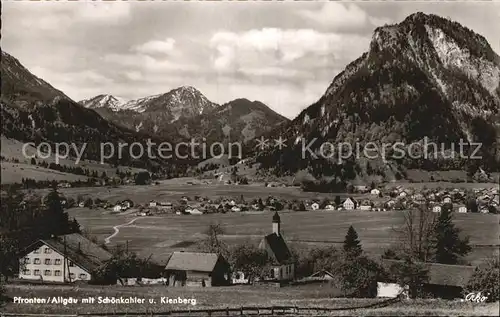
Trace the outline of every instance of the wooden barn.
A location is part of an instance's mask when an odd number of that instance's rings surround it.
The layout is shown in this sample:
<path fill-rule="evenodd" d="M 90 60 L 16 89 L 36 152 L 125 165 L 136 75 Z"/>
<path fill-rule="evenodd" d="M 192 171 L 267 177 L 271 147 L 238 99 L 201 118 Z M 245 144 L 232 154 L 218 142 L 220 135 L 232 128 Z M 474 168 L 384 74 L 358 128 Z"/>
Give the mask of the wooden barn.
<path fill-rule="evenodd" d="M 428 273 L 428 279 L 427 283 L 424 283 L 424 292 L 436 298 L 452 299 L 463 298 L 463 294 L 464 288 L 473 274 L 475 268 L 474 266 L 452 265 L 433 263 L 425 263 L 424 265 Z M 394 264 L 403 262 L 396 260 L 384 260 L 382 264 L 391 277 L 392 273 L 392 268 Z M 379 281 L 387 284 L 387 287 L 395 287 L 394 283 L 394 279 L 389 278 L 389 280 Z M 384 292 L 380 290 L 381 283 L 379 283 L 379 295 Z"/>
<path fill-rule="evenodd" d="M 165 268 L 169 286 L 200 286 L 205 287 L 229 285 L 230 277 L 230 267 L 227 261 L 221 256 L 215 253 L 181 252 L 174 252 L 170 258 Z"/>

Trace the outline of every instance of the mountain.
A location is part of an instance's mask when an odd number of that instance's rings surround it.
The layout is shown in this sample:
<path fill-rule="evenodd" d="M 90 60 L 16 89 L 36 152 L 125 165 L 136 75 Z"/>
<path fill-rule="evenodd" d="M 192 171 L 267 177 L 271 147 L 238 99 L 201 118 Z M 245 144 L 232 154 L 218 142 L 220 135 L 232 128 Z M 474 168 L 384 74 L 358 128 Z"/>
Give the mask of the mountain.
<path fill-rule="evenodd" d="M 2 75 L 1 86 L 2 91 L 1 100 L 8 103 L 22 107 L 32 106 L 33 105 L 51 101 L 57 97 L 67 100 L 71 100 L 65 94 L 48 83 L 29 72 L 17 59 L 4 51 L 2 51 L 1 66 L 1 77 Z"/>
<path fill-rule="evenodd" d="M 324 155 L 317 161 L 307 150 L 305 158 L 301 151 L 303 143 L 307 146 L 316 137 L 316 141 L 310 148 L 316 154 L 325 141 L 337 145 L 341 142 L 365 144 L 370 141 L 387 144 L 421 142 L 426 136 L 432 141 L 441 143 L 448 150 L 461 140 L 483 143 L 481 152 L 483 159 L 474 161 L 459 158 L 444 160 L 396 158 L 390 150 L 386 156 L 388 163 L 382 162 L 376 172 L 382 175 L 392 167 L 391 162 L 414 168 L 441 169 L 467 168 L 471 165 L 480 165 L 489 170 L 498 170 L 500 159 L 500 144 L 498 122 L 500 107 L 500 58 L 491 48 L 485 38 L 456 22 L 433 15 L 414 13 L 400 23 L 377 28 L 374 33 L 368 51 L 348 65 L 345 70 L 338 74 L 318 101 L 304 110 L 292 121 L 269 134 L 269 138 L 285 137 L 288 147 L 283 152 L 272 148 L 257 154 L 257 160 L 262 163 L 262 169 L 271 169 L 278 174 L 294 172 L 303 169 L 314 170 L 313 174 L 320 176 L 355 177 L 352 168 L 359 172 L 366 168 L 359 160 L 350 159 L 342 164 Z M 345 164 L 350 164 L 349 171 L 346 176 Z"/>
<path fill-rule="evenodd" d="M 181 128 L 180 133 L 187 138 L 205 139 L 216 142 L 235 141 L 247 142 L 281 124 L 288 121 L 288 119 L 275 112 L 263 103 L 258 101 L 252 101 L 245 99 L 236 99 L 220 106 L 213 111 L 187 120 L 181 120 L 177 123 Z"/>
<path fill-rule="evenodd" d="M 191 118 L 198 115 L 209 112 L 216 108 L 218 105 L 210 101 L 199 91 L 193 87 L 189 86 L 184 86 L 172 90 L 167 93 L 149 96 L 134 100 L 126 101 L 120 98 L 115 97 L 111 95 L 99 95 L 90 99 L 80 101 L 79 103 L 87 108 L 96 109 L 101 109 L 110 110 L 115 112 L 125 110 L 130 110 L 139 113 L 160 114 L 162 120 L 166 120 L 170 122 L 176 121 L 182 118 Z M 106 111 L 104 115 L 109 115 Z"/>
<path fill-rule="evenodd" d="M 200 92 L 196 88 L 183 86 L 164 94 L 151 96 L 118 104 L 113 101 L 118 99 L 109 95 L 101 95 L 79 102 L 86 107 L 94 109 L 105 118 L 129 129 L 148 134 L 174 138 L 179 141 L 194 138 L 200 139 L 205 138 L 211 142 L 225 142 L 229 140 L 238 141 L 247 141 L 274 127 L 278 124 L 289 120 L 275 112 L 261 102 L 244 99 L 237 99 L 220 106 L 210 101 Z"/>
<path fill-rule="evenodd" d="M 86 108 L 93 109 L 105 108 L 109 109 L 113 111 L 117 111 L 121 110 L 123 106 L 127 101 L 121 98 L 110 95 L 101 94 L 90 99 L 83 100 L 78 103 Z"/>
<path fill-rule="evenodd" d="M 107 121 L 93 110 L 85 108 L 74 101 L 48 83 L 34 75 L 15 58 L 2 50 L 1 72 L 2 76 L 2 93 L 0 103 L 0 112 L 2 119 L 1 132 L 3 136 L 23 142 L 34 142 L 38 145 L 42 142 L 46 142 L 53 146 L 57 143 L 65 142 L 77 146 L 80 150 L 85 143 L 87 145 L 82 159 L 101 160 L 101 145 L 110 142 L 117 148 L 118 143 L 132 144 L 134 142 L 146 143 L 146 136 Z M 141 167 L 150 167 L 156 163 L 146 156 L 133 160 L 125 148 L 120 159 L 117 150 L 108 162 Z"/>

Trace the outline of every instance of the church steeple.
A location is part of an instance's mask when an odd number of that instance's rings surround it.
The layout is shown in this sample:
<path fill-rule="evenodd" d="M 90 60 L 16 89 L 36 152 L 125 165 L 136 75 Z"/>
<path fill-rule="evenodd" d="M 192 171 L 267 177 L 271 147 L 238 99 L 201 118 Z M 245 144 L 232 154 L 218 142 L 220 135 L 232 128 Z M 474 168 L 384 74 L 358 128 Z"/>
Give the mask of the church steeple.
<path fill-rule="evenodd" d="M 277 210 L 273 216 L 272 221 L 272 227 L 273 233 L 277 234 L 275 235 L 280 235 L 280 224 L 281 222 L 280 217 Z"/>

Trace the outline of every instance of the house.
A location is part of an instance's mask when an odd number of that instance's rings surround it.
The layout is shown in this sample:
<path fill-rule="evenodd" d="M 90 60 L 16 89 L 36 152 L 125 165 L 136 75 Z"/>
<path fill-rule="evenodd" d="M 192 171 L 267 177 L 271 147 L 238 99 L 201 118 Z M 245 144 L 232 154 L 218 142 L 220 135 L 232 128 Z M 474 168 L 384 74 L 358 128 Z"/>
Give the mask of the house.
<path fill-rule="evenodd" d="M 436 205 L 432 207 L 432 212 L 436 213 L 440 213 L 442 209 L 442 207 L 438 205 Z"/>
<path fill-rule="evenodd" d="M 361 193 L 366 193 L 370 191 L 368 190 L 370 190 L 368 186 L 364 185 L 356 185 L 358 186 L 354 186 L 355 190 Z"/>
<path fill-rule="evenodd" d="M 232 284 L 248 284 L 250 281 L 249 275 L 241 271 L 236 271 L 238 272 L 233 272 L 231 276 L 231 280 Z"/>
<path fill-rule="evenodd" d="M 314 273 L 305 279 L 308 279 L 306 280 L 319 281 L 330 281 L 334 279 L 334 275 L 330 272 L 325 270 L 321 270 Z"/>
<path fill-rule="evenodd" d="M 22 253 L 20 260 L 19 278 L 25 280 L 33 280 L 66 283 L 78 281 L 89 281 L 94 278 L 93 272 L 100 267 L 113 256 L 108 252 L 81 235 L 76 233 L 45 239 L 41 239 L 27 247 Z"/>
<path fill-rule="evenodd" d="M 192 215 L 202 215 L 203 213 L 203 212 L 196 208 L 192 208 L 194 209 L 190 209 L 189 213 Z"/>
<path fill-rule="evenodd" d="M 157 202 L 153 200 L 149 202 L 149 207 L 156 207 L 157 206 Z"/>
<path fill-rule="evenodd" d="M 375 196 L 379 196 L 381 192 L 380 191 L 379 189 L 375 188 L 371 190 L 370 193 L 370 194 Z"/>
<path fill-rule="evenodd" d="M 115 212 L 119 212 L 123 210 L 121 209 L 125 209 L 121 206 L 123 205 L 118 204 L 114 206 L 113 207 L 113 211 Z"/>
<path fill-rule="evenodd" d="M 80 201 L 82 202 L 79 202 L 78 206 L 81 208 L 83 208 L 85 206 L 85 202 L 84 201 Z"/>
<path fill-rule="evenodd" d="M 395 298 L 399 296 L 408 297 L 408 286 L 403 287 L 396 283 L 392 282 L 377 282 L 377 297 L 382 298 Z"/>
<path fill-rule="evenodd" d="M 333 205 L 329 204 L 325 206 L 325 210 L 335 210 L 335 207 Z"/>
<path fill-rule="evenodd" d="M 359 209 L 361 210 L 368 211 L 372 209 L 371 202 L 369 201 L 364 201 L 360 204 Z"/>
<path fill-rule="evenodd" d="M 388 209 L 393 209 L 396 204 L 396 201 L 392 199 L 389 200 L 384 203 L 384 206 Z"/>
<path fill-rule="evenodd" d="M 498 205 L 500 205 L 500 195 L 496 194 L 495 194 L 492 200 L 494 202 Z"/>
<path fill-rule="evenodd" d="M 126 200 L 123 200 L 121 204 L 122 204 L 122 206 L 126 209 L 128 209 L 134 206 L 134 205 L 133 201 L 129 199 L 124 199 Z"/>
<path fill-rule="evenodd" d="M 450 204 L 452 203 L 452 199 L 451 196 L 447 195 L 446 194 L 443 198 L 443 203 L 448 204 L 446 203 Z"/>
<path fill-rule="evenodd" d="M 399 192 L 398 196 L 402 198 L 406 197 L 408 196 L 408 192 L 406 190 L 402 190 L 404 191 Z"/>
<path fill-rule="evenodd" d="M 448 299 L 463 298 L 463 294 L 464 288 L 474 273 L 475 267 L 471 266 L 455 265 L 450 265 L 434 263 L 421 263 L 428 272 L 428 280 L 423 286 L 424 292 L 430 294 L 434 297 Z M 389 275 L 389 279 L 378 281 L 385 283 L 394 283 L 395 281 L 394 272 L 395 274 L 394 265 L 403 263 L 402 261 L 394 260 L 383 260 L 382 265 Z M 381 289 L 380 295 L 389 293 L 391 289 L 394 290 L 394 285 L 390 289 L 386 287 Z"/>
<path fill-rule="evenodd" d="M 280 229 L 281 221 L 278 213 L 276 211 L 272 219 L 272 233 L 263 237 L 259 245 L 259 249 L 265 250 L 271 260 L 271 269 L 266 279 L 280 282 L 293 280 L 295 276 L 295 268 L 291 253 L 281 233 Z"/>
<path fill-rule="evenodd" d="M 227 261 L 221 256 L 215 253 L 185 252 L 174 252 L 171 256 L 165 268 L 169 286 L 201 286 L 205 287 L 229 285 L 230 267 Z"/>
<path fill-rule="evenodd" d="M 457 212 L 460 213 L 467 213 L 467 207 L 464 205 L 459 205 L 456 209 Z"/>
<path fill-rule="evenodd" d="M 314 210 L 318 210 L 320 206 L 319 205 L 318 203 L 315 203 L 311 204 L 311 209 Z"/>
<path fill-rule="evenodd" d="M 356 201 L 354 199 L 348 198 L 343 202 L 343 205 L 344 209 L 348 210 L 352 210 L 356 208 Z"/>

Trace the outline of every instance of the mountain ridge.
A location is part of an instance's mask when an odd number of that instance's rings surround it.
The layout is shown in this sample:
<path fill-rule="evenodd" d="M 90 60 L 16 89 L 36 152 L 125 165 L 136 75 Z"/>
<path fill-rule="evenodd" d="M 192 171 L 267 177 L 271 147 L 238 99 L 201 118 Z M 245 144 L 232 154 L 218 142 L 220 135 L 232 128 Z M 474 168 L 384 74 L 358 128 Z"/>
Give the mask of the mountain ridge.
<path fill-rule="evenodd" d="M 316 165 L 309 157 L 300 163 L 298 144 L 302 140 L 320 140 L 312 149 L 318 152 L 320 143 L 327 141 L 336 144 L 341 142 L 372 141 L 393 143 L 399 141 L 408 143 L 421 141 L 425 136 L 449 146 L 462 139 L 471 142 L 482 142 L 485 146 L 482 153 L 487 157 L 481 163 L 495 169 L 495 161 L 500 163 L 499 134 L 495 127 L 500 107 L 500 58 L 481 35 L 470 36 L 472 31 L 455 22 L 433 15 L 417 13 L 409 16 L 401 23 L 377 28 L 374 32 L 368 51 L 348 65 L 333 80 L 319 100 L 305 109 L 288 124 L 277 129 L 268 136 L 275 139 L 279 134 L 288 139 L 289 148 L 281 154 L 273 149 L 257 155 L 264 168 L 274 169 L 274 165 L 285 174 Z M 331 165 L 331 160 L 325 160 L 324 165 Z M 457 165 L 464 168 L 465 161 Z"/>

